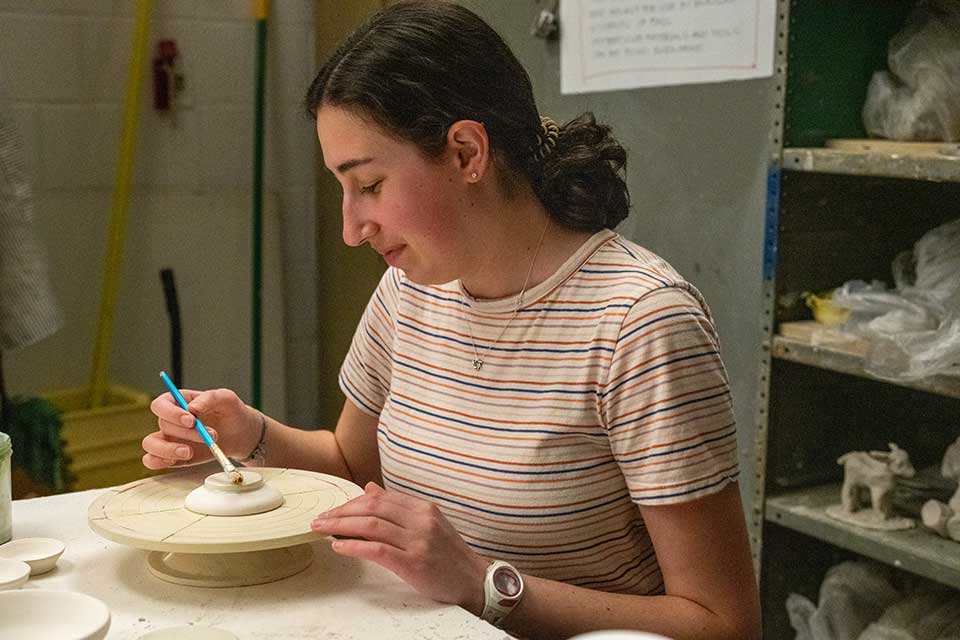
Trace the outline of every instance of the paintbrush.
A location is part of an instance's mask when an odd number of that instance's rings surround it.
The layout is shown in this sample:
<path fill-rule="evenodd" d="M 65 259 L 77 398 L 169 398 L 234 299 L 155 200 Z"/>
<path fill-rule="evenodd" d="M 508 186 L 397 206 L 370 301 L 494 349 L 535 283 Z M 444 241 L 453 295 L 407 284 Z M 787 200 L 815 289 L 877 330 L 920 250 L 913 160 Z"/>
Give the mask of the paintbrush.
<path fill-rule="evenodd" d="M 241 474 L 213 440 L 206 428 L 199 419 L 194 416 L 194 424 L 196 429 L 205 443 L 209 448 L 233 484 L 239 485 L 243 483 L 243 476 Z M 160 376 L 166 386 L 180 407 L 189 412 L 187 402 L 172 381 L 164 371 L 160 371 Z"/>

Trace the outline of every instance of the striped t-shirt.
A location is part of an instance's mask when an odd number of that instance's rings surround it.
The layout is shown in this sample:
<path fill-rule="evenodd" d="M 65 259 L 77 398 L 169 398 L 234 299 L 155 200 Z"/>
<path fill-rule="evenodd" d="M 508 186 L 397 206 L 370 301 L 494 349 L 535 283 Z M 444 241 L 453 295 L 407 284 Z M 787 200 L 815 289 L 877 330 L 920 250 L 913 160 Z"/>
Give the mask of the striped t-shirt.
<path fill-rule="evenodd" d="M 637 594 L 663 593 L 662 577 L 638 505 L 662 505 L 692 500 L 717 491 L 738 475 L 735 430 L 730 393 L 709 311 L 700 294 L 659 257 L 609 230 L 596 233 L 547 280 L 528 291 L 517 314 L 516 297 L 478 301 L 456 281 L 438 286 L 418 285 L 393 268 L 385 273 L 365 312 L 340 373 L 341 389 L 358 408 L 379 418 L 378 441 L 384 486 L 435 502 L 476 553 L 507 561 L 529 574 L 594 589 Z M 485 364 L 476 371 L 474 343 Z"/>

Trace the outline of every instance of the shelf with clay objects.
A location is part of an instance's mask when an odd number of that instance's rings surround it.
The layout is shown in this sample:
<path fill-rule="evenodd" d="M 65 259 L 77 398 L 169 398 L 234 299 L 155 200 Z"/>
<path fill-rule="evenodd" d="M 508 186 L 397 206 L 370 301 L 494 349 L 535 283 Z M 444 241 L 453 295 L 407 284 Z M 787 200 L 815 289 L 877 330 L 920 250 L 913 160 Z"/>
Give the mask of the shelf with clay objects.
<path fill-rule="evenodd" d="M 813 336 L 815 331 L 825 326 L 814 321 L 781 322 L 777 334 L 772 338 L 771 355 L 776 358 L 851 375 L 862 377 L 953 398 L 960 398 L 960 376 L 946 375 L 931 376 L 925 379 L 900 381 L 877 377 L 863 368 L 868 345 L 866 340 L 852 336 L 846 341 L 836 341 L 829 344 L 814 343 Z"/>
<path fill-rule="evenodd" d="M 840 483 L 835 483 L 792 491 L 767 498 L 765 502 L 765 520 L 827 542 L 833 545 L 950 586 L 960 589 L 960 543 L 940 537 L 918 522 L 914 528 L 896 531 L 873 530 L 850 524 L 827 515 L 827 508 L 840 503 Z"/>
<path fill-rule="evenodd" d="M 960 144 L 943 142 L 919 143 L 863 139 L 835 139 L 826 141 L 824 147 L 802 148 L 783 148 L 781 155 L 782 168 L 791 170 L 824 173 L 897 178 L 938 182 L 960 182 Z"/>

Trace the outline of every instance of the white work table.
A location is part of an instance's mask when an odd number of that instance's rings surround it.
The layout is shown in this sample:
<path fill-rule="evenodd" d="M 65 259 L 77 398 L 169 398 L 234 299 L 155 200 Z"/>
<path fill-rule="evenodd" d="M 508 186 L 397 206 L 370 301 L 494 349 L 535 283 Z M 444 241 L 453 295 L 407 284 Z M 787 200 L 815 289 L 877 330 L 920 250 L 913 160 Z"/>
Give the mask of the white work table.
<path fill-rule="evenodd" d="M 87 524 L 87 508 L 104 490 L 100 489 L 13 502 L 13 538 L 53 537 L 64 542 L 66 549 L 54 571 L 31 578 L 23 588 L 77 591 L 99 598 L 110 608 L 112 621 L 106 640 L 134 640 L 151 630 L 190 624 L 219 627 L 230 631 L 242 640 L 269 640 L 322 638 L 383 640 L 390 638 L 502 640 L 511 637 L 456 606 L 439 604 L 421 596 L 391 573 L 372 563 L 341 557 L 332 552 L 325 538 L 313 543 L 314 561 L 307 569 L 296 575 L 270 584 L 228 588 L 206 588 L 183 586 L 162 581 L 149 572 L 146 561 L 147 552 L 111 542 L 94 533 Z"/>

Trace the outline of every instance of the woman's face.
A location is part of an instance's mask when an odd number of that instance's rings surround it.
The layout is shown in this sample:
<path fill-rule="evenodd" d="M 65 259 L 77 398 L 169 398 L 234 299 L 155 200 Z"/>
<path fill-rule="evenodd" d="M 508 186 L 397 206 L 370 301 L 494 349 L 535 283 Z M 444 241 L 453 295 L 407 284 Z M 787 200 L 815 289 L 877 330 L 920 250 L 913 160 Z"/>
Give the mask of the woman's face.
<path fill-rule="evenodd" d="M 385 258 L 387 263 L 404 271 L 411 280 L 423 284 L 443 283 L 459 277 L 467 229 L 465 212 L 470 208 L 466 188 L 454 154 L 445 154 L 437 161 L 426 160 L 413 144 L 393 138 L 371 122 L 339 107 L 323 106 L 317 114 L 317 131 L 326 167 L 334 174 L 342 188 L 343 239 L 347 245 L 358 246 L 366 242 Z"/>

